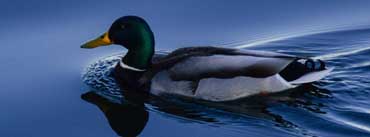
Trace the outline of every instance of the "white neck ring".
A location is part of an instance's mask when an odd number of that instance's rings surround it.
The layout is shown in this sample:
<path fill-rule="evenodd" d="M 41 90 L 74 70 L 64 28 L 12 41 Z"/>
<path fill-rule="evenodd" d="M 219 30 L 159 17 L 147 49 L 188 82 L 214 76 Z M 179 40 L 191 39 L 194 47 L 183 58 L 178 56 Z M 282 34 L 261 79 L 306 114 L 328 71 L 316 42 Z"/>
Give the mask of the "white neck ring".
<path fill-rule="evenodd" d="M 121 60 L 119 63 L 119 65 L 123 68 L 135 71 L 141 71 L 139 72 L 143 71 L 147 71 L 144 69 L 140 69 L 133 67 L 129 66 L 126 64 Z"/>

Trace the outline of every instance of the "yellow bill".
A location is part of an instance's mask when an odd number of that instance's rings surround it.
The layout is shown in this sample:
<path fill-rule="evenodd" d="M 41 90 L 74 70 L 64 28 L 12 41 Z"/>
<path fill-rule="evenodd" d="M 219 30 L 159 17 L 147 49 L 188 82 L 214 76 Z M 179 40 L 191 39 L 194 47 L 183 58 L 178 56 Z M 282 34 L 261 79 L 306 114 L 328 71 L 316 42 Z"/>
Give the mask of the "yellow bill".
<path fill-rule="evenodd" d="M 105 46 L 113 44 L 113 42 L 109 39 L 108 34 L 107 32 L 105 33 L 99 37 L 82 45 L 81 44 L 81 48 L 85 48 L 89 49 L 94 48 L 101 46 Z"/>

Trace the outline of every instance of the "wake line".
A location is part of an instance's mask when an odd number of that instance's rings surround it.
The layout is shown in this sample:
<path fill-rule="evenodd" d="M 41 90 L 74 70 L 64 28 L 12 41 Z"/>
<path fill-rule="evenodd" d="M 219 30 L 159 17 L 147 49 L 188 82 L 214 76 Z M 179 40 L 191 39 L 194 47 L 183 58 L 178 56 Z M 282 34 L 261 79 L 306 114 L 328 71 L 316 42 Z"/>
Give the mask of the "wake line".
<path fill-rule="evenodd" d="M 358 53 L 364 51 L 368 50 L 370 49 L 370 45 L 369 47 L 366 47 L 357 49 L 350 51 L 339 52 L 330 54 L 323 55 L 319 56 L 313 57 L 313 59 L 320 59 L 324 60 L 329 59 L 336 57 L 349 55 Z"/>
<path fill-rule="evenodd" d="M 305 36 L 303 35 L 292 35 L 294 36 L 289 36 L 281 37 L 273 38 L 262 40 L 260 40 L 246 44 L 241 45 L 237 46 L 235 46 L 235 48 L 242 49 L 244 48 L 251 47 L 264 44 L 273 42 L 283 40 L 292 38 L 296 37 Z M 306 33 L 305 35 L 307 35 Z"/>
<path fill-rule="evenodd" d="M 364 63 L 360 63 L 352 65 L 348 67 L 346 67 L 346 69 L 351 68 L 356 68 L 363 67 L 370 66 L 370 62 L 362 62 Z M 369 112 L 370 112 L 370 111 L 369 110 Z"/>
<path fill-rule="evenodd" d="M 365 131 L 369 133 L 370 133 L 370 127 L 368 127 L 368 126 L 357 123 L 351 121 L 338 118 L 333 118 L 335 121 L 340 122 L 349 126 L 351 126 Z"/>
<path fill-rule="evenodd" d="M 312 35 L 325 33 L 343 31 L 348 31 L 353 30 L 364 29 L 360 26 L 354 27 L 345 26 L 341 26 L 343 27 L 330 28 L 318 30 L 311 30 L 306 32 L 300 33 L 291 34 L 274 37 L 266 38 L 254 41 L 255 42 L 248 43 L 238 42 L 226 44 L 222 44 L 222 46 L 231 46 L 235 48 L 241 49 L 243 48 L 252 47 L 265 44 L 268 43 L 284 40 L 294 38 L 301 37 L 309 35 Z"/>
<path fill-rule="evenodd" d="M 313 30 L 301 33 L 291 34 L 281 36 L 266 38 L 254 41 L 255 42 L 248 43 L 246 44 L 238 43 L 243 45 L 236 46 L 234 47 L 240 49 L 250 47 L 252 47 L 265 44 L 268 43 L 284 40 L 289 39 L 300 37 L 303 37 L 309 35 L 320 34 L 330 32 L 332 32 L 344 30 L 349 30 L 351 29 L 341 28 L 328 28 L 330 29 L 317 30 Z M 237 43 L 233 43 L 229 44 L 224 44 L 226 45 L 233 46 L 239 44 Z"/>

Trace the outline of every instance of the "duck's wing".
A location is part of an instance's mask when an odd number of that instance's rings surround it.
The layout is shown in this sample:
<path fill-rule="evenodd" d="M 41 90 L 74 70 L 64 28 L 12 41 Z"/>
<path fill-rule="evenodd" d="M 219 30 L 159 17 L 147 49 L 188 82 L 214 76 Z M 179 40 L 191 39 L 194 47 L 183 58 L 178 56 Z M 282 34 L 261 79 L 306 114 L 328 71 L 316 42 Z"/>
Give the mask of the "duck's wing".
<path fill-rule="evenodd" d="M 278 73 L 285 68 L 288 64 L 300 57 L 284 54 L 271 52 L 250 50 L 244 50 L 227 48 L 209 47 L 192 47 L 190 48 L 185 48 L 179 49 L 169 54 L 153 64 L 154 68 L 157 68 L 157 70 L 161 70 L 166 69 L 170 73 L 171 79 L 176 80 L 197 80 L 205 78 L 229 78 L 237 76 L 248 76 L 252 77 L 261 78 L 271 76 Z"/>

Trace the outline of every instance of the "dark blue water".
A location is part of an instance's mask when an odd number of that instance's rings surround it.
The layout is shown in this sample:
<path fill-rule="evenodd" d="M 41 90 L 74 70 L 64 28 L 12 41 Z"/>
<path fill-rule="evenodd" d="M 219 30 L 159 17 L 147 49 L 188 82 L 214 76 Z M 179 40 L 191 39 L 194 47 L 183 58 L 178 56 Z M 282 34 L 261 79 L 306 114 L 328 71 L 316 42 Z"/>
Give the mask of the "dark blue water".
<path fill-rule="evenodd" d="M 251 1 L 226 3 L 222 1 L 180 1 L 174 2 L 158 1 L 152 2 L 130 1 L 48 1 L 38 0 L 34 1 L 4 0 L 0 2 L 0 42 L 1 46 L 0 55 L 0 136 L 11 137 L 69 136 L 74 137 L 87 136 L 91 137 L 118 136 L 108 123 L 107 118 L 102 111 L 93 105 L 81 99 L 80 95 L 92 89 L 83 82 L 82 75 L 90 65 L 100 61 L 113 61 L 107 57 L 123 53 L 123 48 L 116 46 L 107 47 L 91 50 L 83 50 L 78 47 L 87 40 L 96 37 L 107 29 L 112 21 L 118 17 L 130 14 L 138 15 L 147 19 L 155 33 L 158 50 L 170 50 L 185 46 L 208 45 L 223 45 L 227 47 L 244 47 L 250 49 L 267 50 L 314 57 L 323 59 L 336 68 L 330 76 L 319 82 L 276 95 L 250 98 L 224 104 L 201 102 L 197 103 L 175 99 L 167 101 L 153 99 L 146 103 L 145 111 L 124 107 L 123 112 L 128 119 L 131 115 L 138 116 L 131 119 L 144 129 L 140 132 L 140 136 L 148 137 L 227 136 L 370 136 L 369 105 L 369 45 L 370 31 L 366 26 L 370 24 L 367 17 L 369 12 L 368 1 L 356 2 L 341 0 L 329 0 L 324 2 L 319 0 L 301 1 Z M 111 101 L 117 100 L 114 90 L 114 85 L 105 85 L 98 89 L 106 96 L 111 97 Z M 107 106 L 118 109 L 117 114 L 121 114 L 122 107 L 99 100 Z"/>
<path fill-rule="evenodd" d="M 368 80 L 370 63 L 367 59 L 369 57 L 370 49 L 368 37 L 370 36 L 370 29 L 360 29 L 321 33 L 275 41 L 249 47 L 247 49 L 278 51 L 284 53 L 306 56 L 324 60 L 328 62 L 327 66 L 335 66 L 336 68 L 332 74 L 323 80 L 291 90 L 267 96 L 263 96 L 259 95 L 235 101 L 222 103 L 200 102 L 170 97 L 163 99 L 153 98 L 146 102 L 146 105 L 143 110 L 149 111 L 149 117 L 165 117 L 179 123 L 171 123 L 171 125 L 182 126 L 190 126 L 188 130 L 179 132 L 186 132 L 195 128 L 202 131 L 198 132 L 189 135 L 196 136 L 204 136 L 208 135 L 217 136 L 295 136 L 370 136 L 369 105 L 368 99 L 369 95 L 370 81 Z M 83 79 L 94 91 L 114 104 L 121 104 L 122 97 L 118 87 L 113 79 L 109 74 L 115 64 L 124 53 L 100 59 L 88 67 L 86 71 L 83 75 Z M 149 122 L 139 126 L 144 127 L 148 124 L 155 124 L 162 125 L 162 120 L 159 121 Z M 132 121 L 128 120 L 121 122 L 124 123 L 142 121 L 142 117 L 131 116 L 138 119 Z M 122 113 L 122 117 L 131 117 L 126 113 Z M 162 133 L 153 133 L 160 136 Z M 120 109 L 125 111 L 125 106 Z M 183 136 L 189 136 L 188 132 Z M 102 104 L 97 103 L 98 107 Z M 144 128 L 143 136 L 146 130 Z"/>

